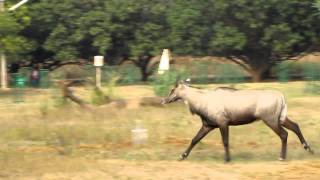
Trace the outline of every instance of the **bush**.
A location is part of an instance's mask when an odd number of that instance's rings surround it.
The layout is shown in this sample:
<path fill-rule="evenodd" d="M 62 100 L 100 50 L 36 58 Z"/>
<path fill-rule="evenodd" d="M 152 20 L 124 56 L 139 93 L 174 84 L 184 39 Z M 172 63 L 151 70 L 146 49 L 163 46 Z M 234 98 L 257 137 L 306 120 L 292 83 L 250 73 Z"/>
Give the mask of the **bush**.
<path fill-rule="evenodd" d="M 107 96 L 105 94 L 102 90 L 96 87 L 95 87 L 92 92 L 91 95 L 91 103 L 96 105 L 100 105 L 105 104 L 109 102 L 110 102 L 111 99 Z"/>
<path fill-rule="evenodd" d="M 91 101 L 93 104 L 100 105 L 105 104 L 111 102 L 112 99 L 115 98 L 114 88 L 116 87 L 116 84 L 119 79 L 119 75 L 115 72 L 111 73 L 109 75 L 107 86 L 107 93 L 106 93 L 101 89 L 95 87 L 91 95 Z"/>
<path fill-rule="evenodd" d="M 133 64 L 125 64 L 121 66 L 120 66 L 118 70 L 118 72 L 120 76 L 119 83 L 124 84 L 134 84 L 140 81 L 141 79 L 141 74 L 139 68 L 138 68 Z"/>
<path fill-rule="evenodd" d="M 173 69 L 160 75 L 159 74 L 155 76 L 155 78 L 152 82 L 153 89 L 156 95 L 159 96 L 163 96 L 167 95 L 172 87 L 173 87 L 177 80 L 182 79 L 186 79 L 188 75 L 185 69 L 177 70 Z"/>
<path fill-rule="evenodd" d="M 50 74 L 53 79 L 63 80 L 64 79 L 85 79 L 91 75 L 92 73 L 92 66 L 88 66 L 72 65 L 65 65 L 51 72 Z"/>

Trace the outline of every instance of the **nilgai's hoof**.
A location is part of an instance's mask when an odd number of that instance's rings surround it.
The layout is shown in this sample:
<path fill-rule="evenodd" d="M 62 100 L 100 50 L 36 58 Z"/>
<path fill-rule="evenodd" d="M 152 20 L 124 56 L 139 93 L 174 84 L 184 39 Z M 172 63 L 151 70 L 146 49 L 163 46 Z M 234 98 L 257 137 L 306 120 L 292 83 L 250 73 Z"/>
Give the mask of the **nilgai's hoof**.
<path fill-rule="evenodd" d="M 183 153 L 183 155 L 182 153 L 178 159 L 178 161 L 182 161 L 186 159 L 187 158 L 187 154 L 185 153 Z"/>
<path fill-rule="evenodd" d="M 310 147 L 309 145 L 304 145 L 304 149 L 309 152 L 309 153 L 314 154 L 314 152 Z"/>
<path fill-rule="evenodd" d="M 285 161 L 285 159 L 281 157 L 280 156 L 278 160 L 281 161 Z"/>
<path fill-rule="evenodd" d="M 309 148 L 307 151 L 312 154 L 314 154 L 314 151 Z"/>

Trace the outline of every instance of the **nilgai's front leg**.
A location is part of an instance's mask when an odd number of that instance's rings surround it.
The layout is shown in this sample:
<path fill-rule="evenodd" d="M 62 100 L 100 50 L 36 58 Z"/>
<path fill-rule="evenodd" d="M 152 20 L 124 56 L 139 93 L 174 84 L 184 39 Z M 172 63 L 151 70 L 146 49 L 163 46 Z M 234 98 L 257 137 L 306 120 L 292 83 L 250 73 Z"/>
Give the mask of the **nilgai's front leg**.
<path fill-rule="evenodd" d="M 226 124 L 225 126 L 221 126 L 220 129 L 221 134 L 222 138 L 225 151 L 225 156 L 224 158 L 225 162 L 229 162 L 230 160 L 229 144 L 229 128 Z"/>
<path fill-rule="evenodd" d="M 179 160 L 183 160 L 187 158 L 194 146 L 204 137 L 212 130 L 215 128 L 211 127 L 208 126 L 204 125 L 203 125 L 199 131 L 198 132 L 196 136 L 192 139 L 191 143 L 184 153 L 180 156 Z"/>

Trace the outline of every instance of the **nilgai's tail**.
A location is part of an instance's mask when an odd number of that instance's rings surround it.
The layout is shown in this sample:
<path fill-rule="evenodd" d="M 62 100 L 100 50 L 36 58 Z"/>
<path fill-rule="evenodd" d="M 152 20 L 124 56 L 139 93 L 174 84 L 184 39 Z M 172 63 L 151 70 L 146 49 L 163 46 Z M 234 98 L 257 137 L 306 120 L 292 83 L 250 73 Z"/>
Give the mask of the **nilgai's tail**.
<path fill-rule="evenodd" d="M 285 101 L 285 97 L 283 96 L 281 99 L 281 108 L 280 115 L 279 119 L 282 126 L 294 132 L 298 137 L 305 150 L 306 150 L 312 154 L 314 153 L 307 142 L 302 134 L 302 133 L 298 124 L 290 120 L 287 116 L 287 106 Z"/>
<path fill-rule="evenodd" d="M 281 100 L 281 107 L 280 116 L 279 118 L 280 122 L 284 122 L 286 120 L 287 116 L 287 107 L 285 99 L 285 97 L 286 96 L 282 95 Z"/>

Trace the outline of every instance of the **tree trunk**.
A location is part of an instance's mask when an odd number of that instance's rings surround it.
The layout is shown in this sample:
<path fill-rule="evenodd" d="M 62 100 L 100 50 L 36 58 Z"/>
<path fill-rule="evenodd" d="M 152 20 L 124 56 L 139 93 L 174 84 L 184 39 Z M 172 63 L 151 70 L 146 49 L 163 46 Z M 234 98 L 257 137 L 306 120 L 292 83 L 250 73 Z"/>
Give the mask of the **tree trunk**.
<path fill-rule="evenodd" d="M 261 58 L 264 56 L 262 55 L 254 55 L 256 56 L 242 57 L 234 57 L 232 56 L 227 59 L 234 61 L 233 62 L 235 63 L 241 67 L 247 72 L 251 75 L 251 78 L 253 82 L 259 82 L 265 79 L 270 77 L 271 71 L 272 66 L 275 65 L 271 62 L 273 62 L 268 55 L 268 57 Z"/>
<path fill-rule="evenodd" d="M 251 77 L 253 82 L 260 82 L 262 79 L 262 74 L 258 72 L 252 71 L 251 73 L 250 71 Z"/>
<path fill-rule="evenodd" d="M 146 56 L 140 56 L 135 64 L 136 64 L 136 66 L 140 68 L 141 74 L 141 81 L 145 82 L 149 79 L 148 78 L 152 73 L 150 69 L 148 68 L 149 64 L 150 63 L 153 56 L 149 55 L 144 55 Z"/>
<path fill-rule="evenodd" d="M 255 82 L 261 82 L 261 81 L 266 79 L 270 77 L 270 73 L 271 69 L 269 66 L 268 68 L 258 69 L 253 69 L 249 72 L 252 78 L 252 81 Z"/>
<path fill-rule="evenodd" d="M 145 82 L 148 81 L 149 73 L 147 71 L 146 65 L 145 67 L 140 67 L 141 73 L 141 81 Z"/>

